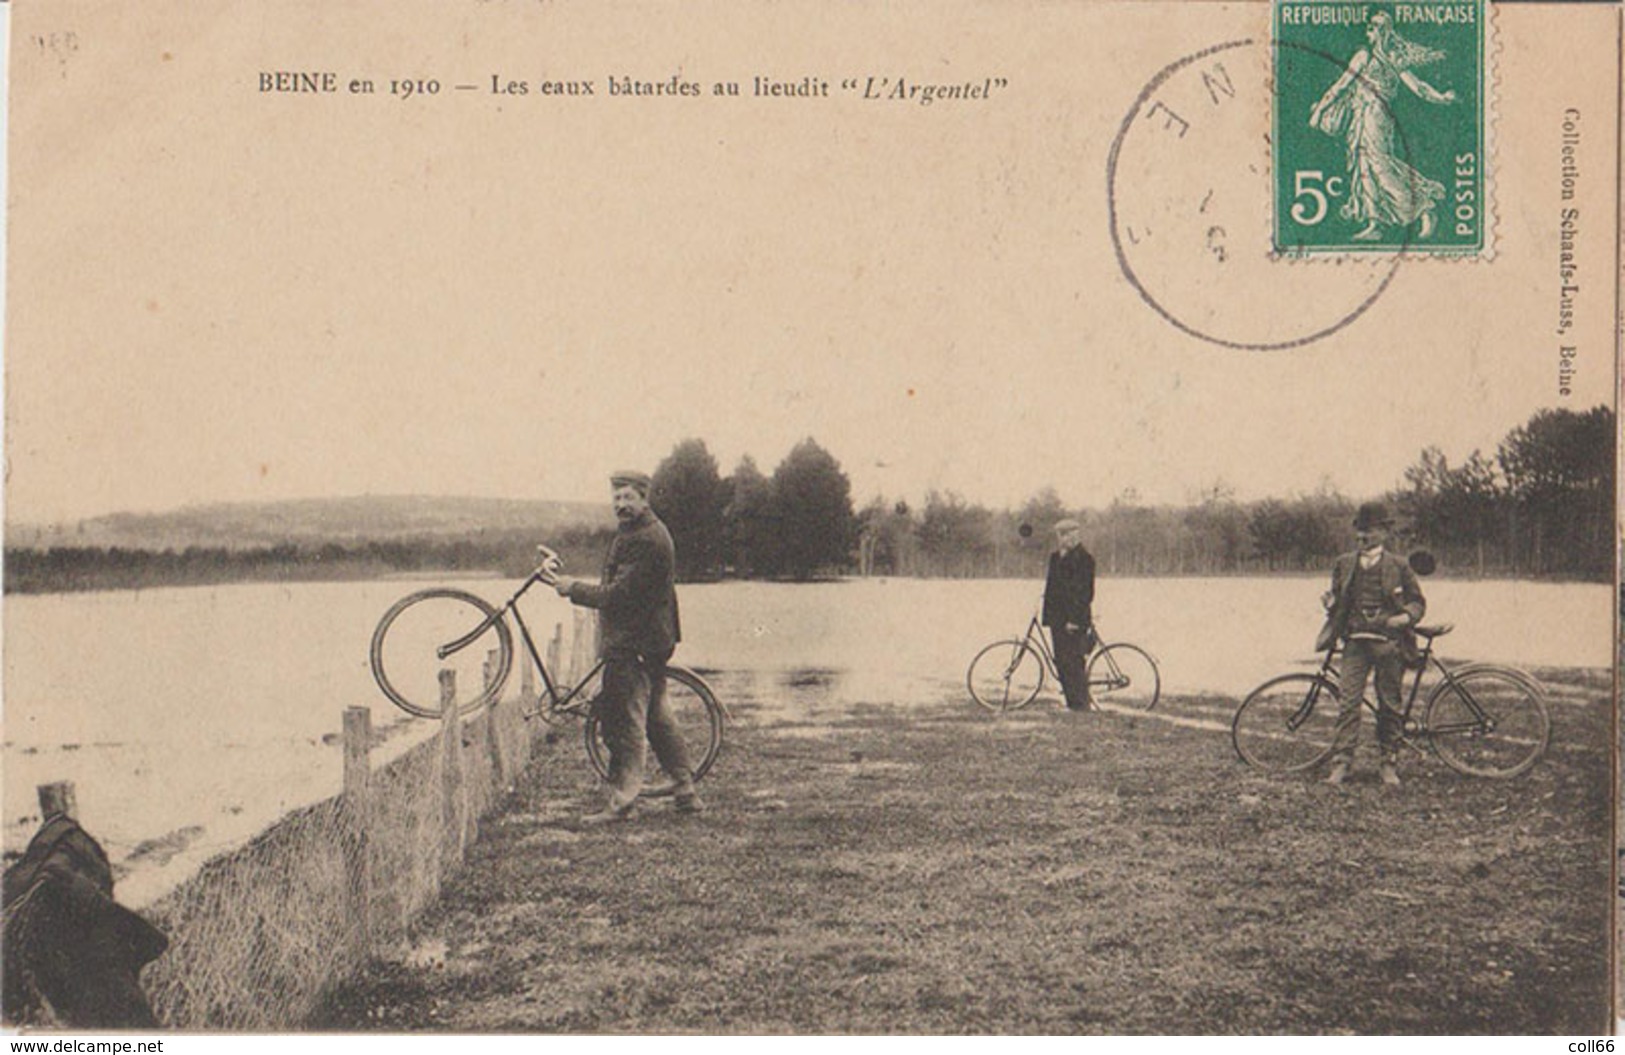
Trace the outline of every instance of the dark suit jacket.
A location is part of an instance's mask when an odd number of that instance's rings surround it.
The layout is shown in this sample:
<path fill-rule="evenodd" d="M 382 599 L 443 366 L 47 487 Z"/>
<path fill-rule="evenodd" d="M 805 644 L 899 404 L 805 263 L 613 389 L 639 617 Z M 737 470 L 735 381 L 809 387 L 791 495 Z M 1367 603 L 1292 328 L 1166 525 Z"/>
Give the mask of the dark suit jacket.
<path fill-rule="evenodd" d="M 1048 627 L 1064 626 L 1068 622 L 1087 628 L 1092 622 L 1091 609 L 1095 583 L 1095 563 L 1092 555 L 1080 545 L 1063 553 L 1058 552 L 1050 554 L 1046 579 L 1041 622 Z"/>
<path fill-rule="evenodd" d="M 651 512 L 636 522 L 620 525 L 612 542 L 599 584 L 576 583 L 567 594 L 573 603 L 600 610 L 600 650 L 603 655 L 634 653 L 648 658 L 666 658 L 680 639 L 680 625 L 675 586 L 675 548 L 667 527 Z"/>
<path fill-rule="evenodd" d="M 1409 614 L 1412 626 L 1419 622 L 1425 612 L 1426 604 L 1416 575 L 1405 560 L 1385 549 L 1378 565 L 1382 583 L 1381 617 L 1385 619 L 1403 612 Z M 1333 602 L 1316 644 L 1317 650 L 1325 651 L 1343 639 L 1348 631 L 1354 605 L 1354 576 L 1359 564 L 1359 554 L 1355 552 L 1340 555 L 1334 564 L 1332 579 Z M 1389 636 L 1397 640 L 1409 633 L 1408 628 L 1391 630 Z"/>

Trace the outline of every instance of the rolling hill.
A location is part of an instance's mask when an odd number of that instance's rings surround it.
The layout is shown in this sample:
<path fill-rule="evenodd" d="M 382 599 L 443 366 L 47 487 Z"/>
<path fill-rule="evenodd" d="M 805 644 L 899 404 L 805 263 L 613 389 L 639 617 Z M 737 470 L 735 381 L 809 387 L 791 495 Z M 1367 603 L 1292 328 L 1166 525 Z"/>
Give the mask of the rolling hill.
<path fill-rule="evenodd" d="M 500 534 L 530 533 L 540 542 L 571 528 L 613 527 L 614 521 L 607 503 L 434 496 L 361 496 L 353 497 L 197 505 L 159 513 L 115 513 L 67 524 L 6 523 L 6 548 L 94 547 L 176 551 L 190 547 L 250 549 L 288 543 L 303 546 L 411 539 L 461 539 Z"/>

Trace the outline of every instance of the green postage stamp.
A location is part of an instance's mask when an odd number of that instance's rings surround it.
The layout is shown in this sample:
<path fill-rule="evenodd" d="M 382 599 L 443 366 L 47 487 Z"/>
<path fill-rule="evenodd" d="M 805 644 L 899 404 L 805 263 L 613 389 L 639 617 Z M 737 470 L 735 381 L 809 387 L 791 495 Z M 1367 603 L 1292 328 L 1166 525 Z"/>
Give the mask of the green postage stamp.
<path fill-rule="evenodd" d="M 1403 250 L 1414 253 L 1477 255 L 1488 249 L 1486 121 L 1488 11 L 1484 0 L 1457 2 L 1350 3 L 1327 0 L 1275 0 L 1273 74 L 1274 247 L 1279 254 L 1300 255 Z"/>

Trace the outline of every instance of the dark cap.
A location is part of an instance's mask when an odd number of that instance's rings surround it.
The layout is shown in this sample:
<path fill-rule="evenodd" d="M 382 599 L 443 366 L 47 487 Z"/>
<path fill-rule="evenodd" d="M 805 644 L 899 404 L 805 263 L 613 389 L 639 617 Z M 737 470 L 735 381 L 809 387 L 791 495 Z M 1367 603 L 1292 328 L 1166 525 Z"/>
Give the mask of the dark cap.
<path fill-rule="evenodd" d="M 1358 509 L 1353 524 L 1355 530 L 1360 531 L 1375 527 L 1388 527 L 1392 525 L 1393 519 L 1386 505 L 1380 502 L 1368 502 L 1362 504 Z"/>
<path fill-rule="evenodd" d="M 652 480 L 648 474 L 635 470 L 622 470 L 611 474 L 610 481 L 613 487 L 632 486 L 646 496 L 651 488 Z"/>

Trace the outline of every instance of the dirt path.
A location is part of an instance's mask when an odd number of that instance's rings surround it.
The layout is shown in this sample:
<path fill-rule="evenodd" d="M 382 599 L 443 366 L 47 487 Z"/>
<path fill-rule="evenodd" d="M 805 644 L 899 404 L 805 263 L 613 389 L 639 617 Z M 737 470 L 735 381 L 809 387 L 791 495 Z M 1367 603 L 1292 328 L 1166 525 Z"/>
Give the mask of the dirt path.
<path fill-rule="evenodd" d="M 695 818 L 656 809 L 611 830 L 575 830 L 591 791 L 579 743 L 564 739 L 531 771 L 412 938 L 335 994 L 312 1026 L 333 1029 L 561 1032 L 1034 1033 L 1594 1033 L 1608 1028 L 1609 689 L 1602 676 L 1546 672 L 1556 691 L 1554 750 L 1529 776 L 1509 783 L 1467 779 L 1426 758 L 1407 759 L 1402 788 L 1383 789 L 1364 772 L 1345 788 L 1253 776 L 1234 759 L 1227 738 L 1201 726 L 1226 714 L 1234 701 L 1174 697 L 1158 707 L 1187 721 L 1062 713 L 1050 702 L 998 719 L 978 713 L 951 691 L 923 709 L 861 708 L 836 723 L 760 725 L 740 720 L 706 792 L 712 810 Z"/>

